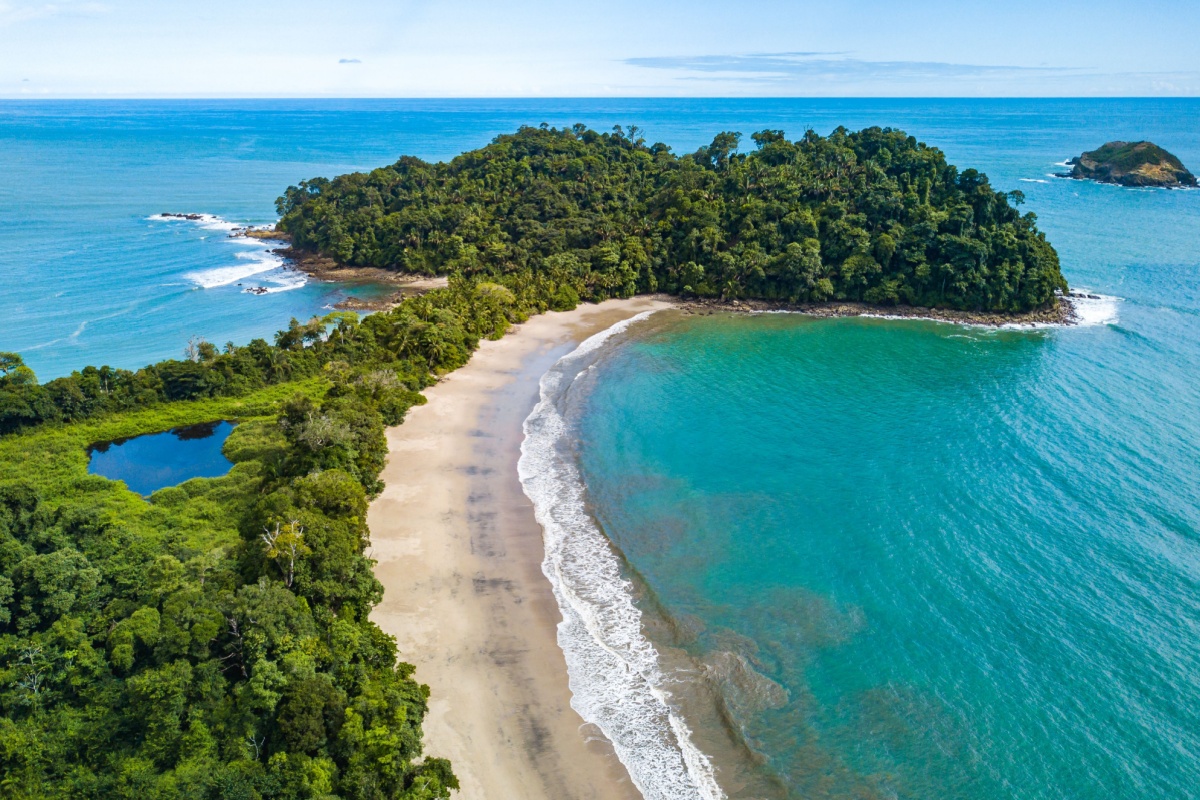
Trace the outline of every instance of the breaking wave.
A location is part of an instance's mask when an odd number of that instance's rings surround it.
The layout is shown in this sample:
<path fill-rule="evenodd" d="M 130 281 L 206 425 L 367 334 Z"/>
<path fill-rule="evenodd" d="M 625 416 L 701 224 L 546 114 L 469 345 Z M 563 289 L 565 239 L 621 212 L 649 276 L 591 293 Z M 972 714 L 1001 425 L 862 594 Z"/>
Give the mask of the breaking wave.
<path fill-rule="evenodd" d="M 246 227 L 211 214 L 157 214 L 148 218 L 155 221 L 191 223 L 204 230 L 219 231 L 227 234 L 226 240 L 246 249 L 234 253 L 234 263 L 225 266 L 190 272 L 184 276 L 199 288 L 208 289 L 240 283 L 249 278 L 256 278 L 255 285 L 244 288 L 245 292 L 256 294 L 268 294 L 293 290 L 306 285 L 307 279 L 304 274 L 289 267 L 285 259 L 274 252 L 271 243 L 249 237 L 230 235 Z"/>
<path fill-rule="evenodd" d="M 594 364 L 604 342 L 653 312 L 644 312 L 588 339 L 557 363 L 540 380 L 540 401 L 526 421 L 518 468 L 520 480 L 544 532 L 545 555 L 543 566 L 563 617 L 558 627 L 558 642 L 566 657 L 573 707 L 586 721 L 602 729 L 645 800 L 719 800 L 726 797 L 716 782 L 712 762 L 693 744 L 690 729 L 672 706 L 657 650 L 642 632 L 642 614 L 633 601 L 632 585 L 622 574 L 620 561 L 607 538 L 586 510 L 585 489 L 574 456 L 565 413 L 575 378 Z"/>
<path fill-rule="evenodd" d="M 1096 294 L 1084 290 L 1072 291 L 1070 299 L 1075 311 L 1078 325 L 1089 326 L 1116 324 L 1119 320 L 1119 305 L 1121 301 L 1119 297 Z"/>

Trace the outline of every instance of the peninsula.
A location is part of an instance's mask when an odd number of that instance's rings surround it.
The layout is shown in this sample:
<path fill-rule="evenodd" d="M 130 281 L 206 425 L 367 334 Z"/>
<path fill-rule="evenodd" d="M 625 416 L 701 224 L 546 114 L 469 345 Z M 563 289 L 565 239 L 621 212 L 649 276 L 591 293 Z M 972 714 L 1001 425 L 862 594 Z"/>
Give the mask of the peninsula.
<path fill-rule="evenodd" d="M 1086 152 L 1068 162 L 1072 167 L 1072 171 L 1061 176 L 1133 187 L 1179 188 L 1197 186 L 1197 178 L 1188 171 L 1177 157 L 1155 144 L 1147 141 L 1132 142 L 1112 141 L 1095 150 Z"/>
<path fill-rule="evenodd" d="M 538 572 L 540 538 L 529 504 L 514 487 L 518 424 L 536 401 L 537 376 L 584 338 L 624 319 L 673 305 L 672 294 L 701 309 L 710 302 L 918 307 L 1004 319 L 1055 308 L 1066 287 L 1055 252 L 1015 193 L 997 192 L 979 171 L 951 167 L 941 152 L 897 131 L 876 128 L 789 141 L 778 131 L 757 132 L 750 154 L 732 132 L 683 157 L 644 142 L 634 129 L 602 133 L 528 127 L 442 165 L 407 157 L 384 169 L 303 183 L 280 198 L 280 228 L 297 248 L 342 265 L 442 279 L 370 317 L 342 311 L 291 323 L 272 340 L 224 347 L 197 340 L 185 355 L 133 371 L 93 366 L 41 384 L 17 353 L 0 353 L 0 663 L 10 689 L 0 695 L 0 727 L 12 753 L 0 775 L 32 796 L 142 794 L 169 797 L 186 785 L 198 796 L 444 800 L 457 790 L 469 800 L 515 797 L 628 800 L 638 793 L 601 726 L 587 725 L 570 706 L 565 663 L 554 644 L 555 606 Z M 231 472 L 160 489 L 147 499 L 88 470 L 87 445 L 216 420 L 238 421 L 225 446 Z"/>
<path fill-rule="evenodd" d="M 635 127 L 602 134 L 579 125 L 566 129 L 525 127 L 445 163 L 432 164 L 410 156 L 372 172 L 314 179 L 292 187 L 278 200 L 279 230 L 291 235 L 292 247 L 348 266 L 424 275 L 460 275 L 543 297 L 553 309 L 570 308 L 578 302 L 661 292 L 687 298 L 752 299 L 789 303 L 847 302 L 1014 314 L 1053 307 L 1066 287 L 1056 252 L 1037 228 L 1034 214 L 1020 214 L 1021 192 L 997 192 L 982 173 L 948 164 L 943 153 L 896 129 L 870 128 L 853 133 L 841 127 L 825 138 L 810 130 L 794 142 L 775 129 L 752 134 L 753 150 L 740 152 L 741 134 L 724 131 L 693 153 L 677 156 L 663 143 L 648 145 Z"/>

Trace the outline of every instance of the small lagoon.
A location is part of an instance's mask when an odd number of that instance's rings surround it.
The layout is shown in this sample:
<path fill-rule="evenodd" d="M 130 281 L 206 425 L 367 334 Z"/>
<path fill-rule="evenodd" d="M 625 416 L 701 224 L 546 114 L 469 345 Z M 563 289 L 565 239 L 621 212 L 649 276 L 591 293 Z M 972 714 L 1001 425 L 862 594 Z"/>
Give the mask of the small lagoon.
<path fill-rule="evenodd" d="M 233 465 L 223 454 L 222 447 L 237 424 L 227 421 L 214 422 L 178 427 L 167 431 L 95 444 L 89 447 L 89 472 L 113 480 L 124 481 L 130 490 L 148 496 L 159 489 L 176 485 L 193 478 L 211 478 L 226 475 Z"/>

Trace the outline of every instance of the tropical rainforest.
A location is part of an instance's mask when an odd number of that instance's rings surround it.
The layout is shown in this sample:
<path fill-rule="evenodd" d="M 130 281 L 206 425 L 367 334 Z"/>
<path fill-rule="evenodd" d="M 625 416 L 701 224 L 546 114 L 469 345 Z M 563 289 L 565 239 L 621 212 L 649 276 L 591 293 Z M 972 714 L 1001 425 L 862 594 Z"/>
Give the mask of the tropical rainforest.
<path fill-rule="evenodd" d="M 183 355 L 133 371 L 94 366 L 43 383 L 16 353 L 0 353 L 0 795 L 15 798 L 275 798 L 444 799 L 459 785 L 448 761 L 423 754 L 421 728 L 429 696 L 391 640 L 367 616 L 383 595 L 368 554 L 367 505 L 381 490 L 385 426 L 400 424 L 424 388 L 467 361 L 482 338 L 497 338 L 534 313 L 651 290 L 703 297 L 759 297 L 794 302 L 836 299 L 1017 312 L 1052 304 L 1063 283 L 1056 255 L 1029 215 L 1018 214 L 1019 194 L 992 191 L 984 175 L 948 166 L 942 154 L 897 131 L 876 129 L 789 141 L 773 130 L 754 134 L 755 151 L 740 153 L 737 134 L 722 134 L 696 153 L 677 158 L 663 145 L 646 146 L 634 129 L 603 134 L 575 129 L 526 128 L 442 165 L 405 157 L 389 168 L 292 186 L 279 201 L 280 225 L 296 246 L 350 264 L 449 276 L 449 285 L 363 318 L 346 312 L 291 323 L 270 342 L 190 344 Z M 224 447 L 234 467 L 225 477 L 193 480 L 142 497 L 87 470 L 90 444 L 219 419 L 239 421 Z"/>
<path fill-rule="evenodd" d="M 429 274 L 458 274 L 527 281 L 537 274 L 555 282 L 563 301 L 578 296 L 591 301 L 652 291 L 728 299 L 743 297 L 795 302 L 855 301 L 979 311 L 1020 312 L 1054 305 L 1056 290 L 1066 289 L 1055 250 L 1037 229 L 1034 214 L 1019 214 L 1022 194 L 996 192 L 981 172 L 949 166 L 943 153 L 898 130 L 870 128 L 854 133 L 839 128 L 826 138 L 810 131 L 794 143 L 773 129 L 754 133 L 754 150 L 739 153 L 740 133 L 721 133 L 707 146 L 678 158 L 664 144 L 647 145 L 634 128 L 603 134 L 576 125 L 573 129 L 525 128 L 445 163 L 431 164 L 407 156 L 387 168 L 306 182 L 289 189 L 279 203 L 279 228 L 291 235 L 295 248 L 320 253 L 344 264 Z"/>

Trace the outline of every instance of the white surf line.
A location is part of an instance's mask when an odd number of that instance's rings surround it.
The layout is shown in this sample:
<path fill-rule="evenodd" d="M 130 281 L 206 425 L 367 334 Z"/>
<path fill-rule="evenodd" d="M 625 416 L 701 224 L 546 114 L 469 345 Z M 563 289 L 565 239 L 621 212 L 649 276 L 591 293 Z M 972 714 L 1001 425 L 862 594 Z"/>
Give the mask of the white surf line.
<path fill-rule="evenodd" d="M 1098 326 L 1119 323 L 1119 306 L 1123 298 L 1099 294 L 1085 289 L 1076 289 L 1069 298 L 1074 308 L 1077 318 L 1077 326 Z"/>
<path fill-rule="evenodd" d="M 553 366 L 540 380 L 540 401 L 525 422 L 518 474 L 543 529 L 545 552 L 543 567 L 562 614 L 557 637 L 567 663 L 572 706 L 586 722 L 594 723 L 612 743 L 615 752 L 645 800 L 722 800 L 725 796 L 717 783 L 711 761 L 691 741 L 691 730 L 673 709 L 654 645 L 641 632 L 641 613 L 634 602 L 631 584 L 621 575 L 621 564 L 608 540 L 586 511 L 585 488 L 566 439 L 568 429 L 563 406 L 573 380 L 584 371 L 581 367 L 610 338 L 654 312 L 643 312 L 591 337 Z"/>
<path fill-rule="evenodd" d="M 256 294 L 269 294 L 297 289 L 307 284 L 307 277 L 301 272 L 288 268 L 286 261 L 272 251 L 273 244 L 250 237 L 231 238 L 227 239 L 250 250 L 233 254 L 238 263 L 227 266 L 185 273 L 184 277 L 200 288 L 207 289 L 234 284 L 257 275 L 263 275 L 266 285 L 246 288 L 244 292 Z M 211 214 L 156 214 L 147 218 L 152 221 L 187 222 L 206 230 L 220 231 L 229 234 L 236 230 L 247 227 Z"/>
<path fill-rule="evenodd" d="M 1064 299 L 1070 302 L 1076 314 L 1076 320 L 1070 323 L 1050 322 L 1011 322 L 997 325 L 927 316 L 917 316 L 876 312 L 866 312 L 844 316 L 895 321 L 923 321 L 983 330 L 1026 330 L 1083 327 L 1114 324 L 1119 322 L 1118 307 L 1124 298 L 1098 294 L 1085 289 L 1078 289 Z M 768 309 L 745 312 L 752 314 L 794 314 L 812 316 L 821 316 L 808 311 L 784 309 Z"/>

